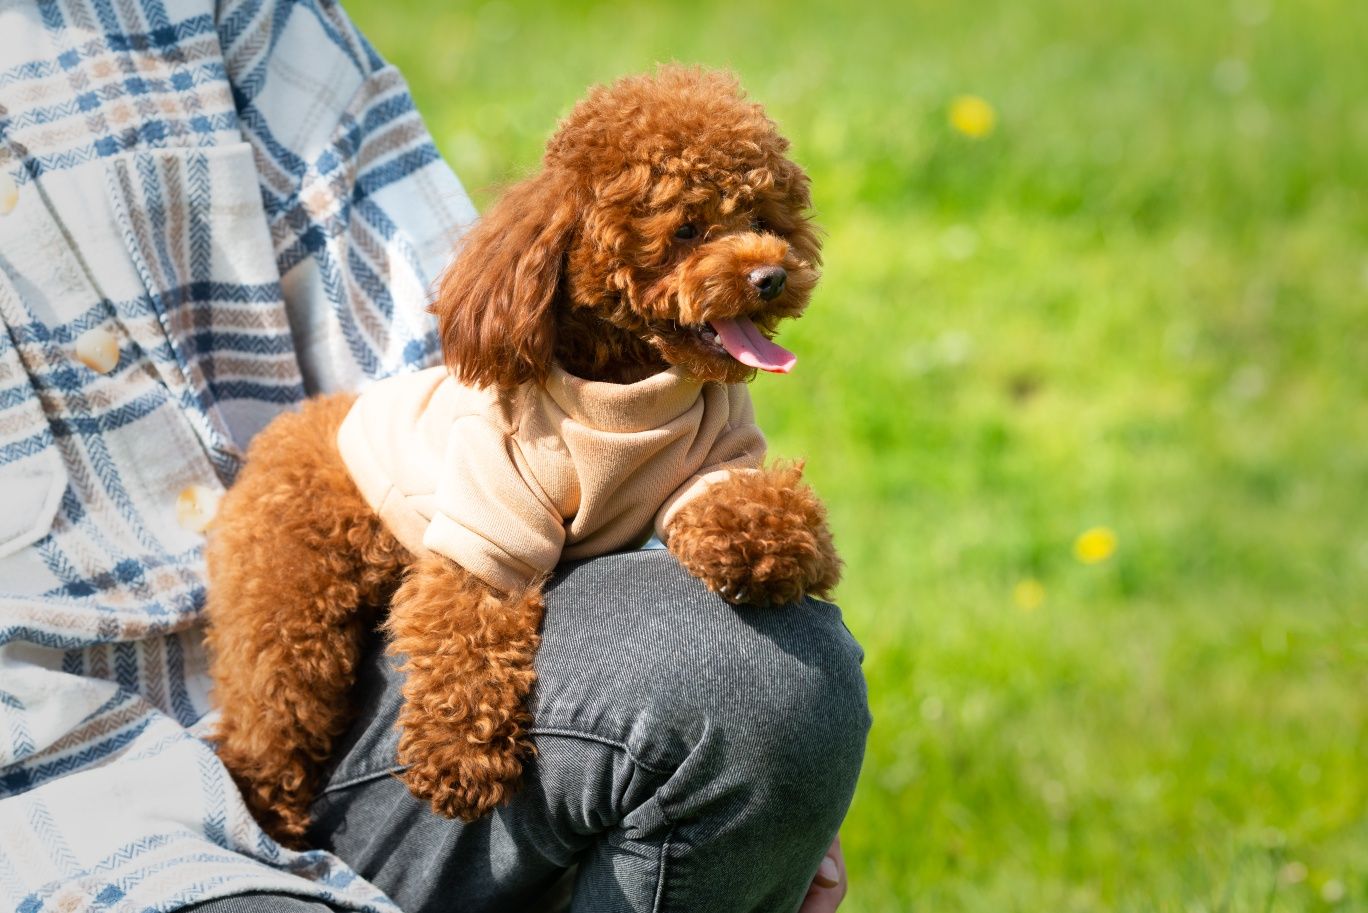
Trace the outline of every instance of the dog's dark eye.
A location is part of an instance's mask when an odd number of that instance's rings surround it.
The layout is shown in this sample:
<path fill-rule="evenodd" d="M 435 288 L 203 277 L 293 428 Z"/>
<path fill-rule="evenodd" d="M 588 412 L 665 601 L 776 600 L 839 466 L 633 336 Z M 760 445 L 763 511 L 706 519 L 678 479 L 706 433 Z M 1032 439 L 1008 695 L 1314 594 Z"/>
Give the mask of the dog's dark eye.
<path fill-rule="evenodd" d="M 769 230 L 768 224 L 762 219 L 757 217 L 752 219 L 750 225 L 751 231 L 757 233 L 763 233 Z"/>
<path fill-rule="evenodd" d="M 674 234 L 675 239 L 680 240 L 691 240 L 697 237 L 698 233 L 696 226 L 691 223 L 685 223 L 678 227 Z"/>

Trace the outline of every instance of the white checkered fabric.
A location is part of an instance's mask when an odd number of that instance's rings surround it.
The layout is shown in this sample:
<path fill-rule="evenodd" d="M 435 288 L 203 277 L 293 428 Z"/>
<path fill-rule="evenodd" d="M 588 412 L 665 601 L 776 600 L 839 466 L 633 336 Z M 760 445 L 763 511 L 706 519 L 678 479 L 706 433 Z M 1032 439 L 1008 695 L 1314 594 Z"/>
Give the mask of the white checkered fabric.
<path fill-rule="evenodd" d="M 474 212 L 460 184 L 441 161 L 397 72 L 385 65 L 334 4 L 321 0 L 0 0 L 0 485 L 0 909 L 21 911 L 159 911 L 245 890 L 312 896 L 346 909 L 394 910 L 379 892 L 328 854 L 287 852 L 259 832 L 211 749 L 198 738 L 209 704 L 198 617 L 203 604 L 202 530 L 253 432 L 307 395 L 431 364 L 437 349 L 424 306 L 428 289 Z"/>

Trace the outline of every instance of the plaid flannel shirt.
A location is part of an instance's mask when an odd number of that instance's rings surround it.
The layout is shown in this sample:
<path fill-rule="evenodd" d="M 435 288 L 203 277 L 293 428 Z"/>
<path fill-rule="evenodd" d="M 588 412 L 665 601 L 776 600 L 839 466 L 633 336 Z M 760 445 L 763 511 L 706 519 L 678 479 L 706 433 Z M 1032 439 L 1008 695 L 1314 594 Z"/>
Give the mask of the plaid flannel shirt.
<path fill-rule="evenodd" d="M 253 432 L 309 394 L 429 364 L 437 351 L 424 306 L 428 287 L 474 212 L 459 183 L 441 161 L 398 73 L 384 64 L 334 4 L 322 0 L 0 0 L 0 501 L 0 908 L 20 911 L 169 910 L 196 900 L 253 890 L 313 896 L 343 908 L 393 910 L 388 899 L 329 854 L 285 851 L 259 831 L 202 734 L 209 702 L 198 615 L 204 603 L 203 531 Z"/>

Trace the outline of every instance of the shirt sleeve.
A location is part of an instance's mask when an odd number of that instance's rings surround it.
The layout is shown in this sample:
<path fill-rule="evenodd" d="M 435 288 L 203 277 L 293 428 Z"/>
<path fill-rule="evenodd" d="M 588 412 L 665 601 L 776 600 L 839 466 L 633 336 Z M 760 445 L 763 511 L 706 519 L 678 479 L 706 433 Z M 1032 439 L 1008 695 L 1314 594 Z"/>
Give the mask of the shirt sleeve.
<path fill-rule="evenodd" d="M 476 212 L 460 183 L 441 158 L 398 71 L 384 62 L 335 3 L 317 0 L 282 3 L 253 0 L 220 0 L 216 15 L 217 29 L 243 137 L 253 150 L 291 328 L 307 393 L 357 387 L 367 380 L 434 363 L 439 351 L 430 317 L 425 312 L 429 289 Z"/>
<path fill-rule="evenodd" d="M 766 450 L 766 444 L 763 434 L 755 421 L 753 406 L 746 385 L 737 384 L 728 388 L 730 420 L 710 450 L 702 466 L 667 498 L 656 515 L 654 527 L 656 536 L 668 544 L 668 528 L 676 513 L 686 504 L 701 494 L 711 485 L 724 480 L 737 472 L 754 471 L 762 465 Z"/>

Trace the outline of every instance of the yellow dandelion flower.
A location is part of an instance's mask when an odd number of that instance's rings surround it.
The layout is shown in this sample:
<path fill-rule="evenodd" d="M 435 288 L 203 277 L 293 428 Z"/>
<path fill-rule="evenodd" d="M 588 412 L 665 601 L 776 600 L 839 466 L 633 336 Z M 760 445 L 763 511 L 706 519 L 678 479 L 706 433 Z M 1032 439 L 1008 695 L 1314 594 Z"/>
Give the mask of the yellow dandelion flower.
<path fill-rule="evenodd" d="M 948 118 L 950 124 L 954 130 L 972 139 L 982 139 L 993 133 L 998 115 L 992 105 L 981 97 L 970 95 L 955 97 L 950 105 Z"/>
<path fill-rule="evenodd" d="M 1113 555 L 1117 547 L 1117 538 L 1115 532 L 1108 527 L 1098 526 L 1087 530 L 1078 536 L 1074 543 L 1074 553 L 1077 559 L 1086 564 L 1095 564 L 1106 560 Z"/>
<path fill-rule="evenodd" d="M 1046 589 L 1039 580 L 1032 578 L 1026 578 L 1017 582 L 1013 588 L 1013 601 L 1023 611 L 1030 612 L 1040 607 L 1046 599 Z"/>

